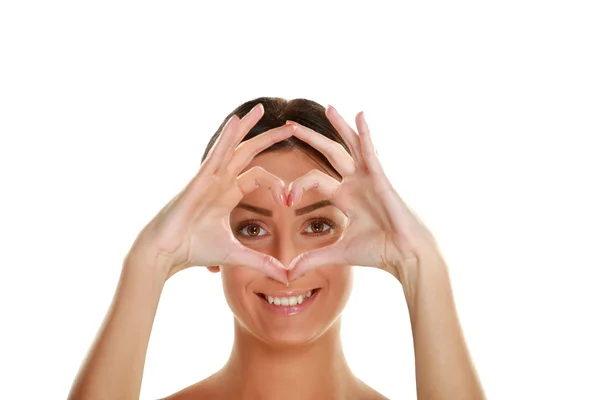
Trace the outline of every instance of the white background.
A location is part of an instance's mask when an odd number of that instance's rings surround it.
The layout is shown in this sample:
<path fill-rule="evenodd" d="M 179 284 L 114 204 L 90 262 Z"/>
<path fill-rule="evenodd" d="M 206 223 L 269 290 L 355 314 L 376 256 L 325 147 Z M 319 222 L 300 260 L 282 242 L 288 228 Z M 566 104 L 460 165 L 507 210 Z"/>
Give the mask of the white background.
<path fill-rule="evenodd" d="M 123 258 L 139 231 L 196 172 L 207 140 L 235 106 L 258 96 L 303 97 L 335 106 L 349 122 L 363 109 L 386 170 L 401 195 L 434 232 L 448 262 L 461 321 L 475 363 L 489 399 L 599 399 L 598 291 L 600 204 L 600 59 L 600 15 L 593 1 L 516 1 L 494 2 L 341 2 L 161 2 L 3 1 L 0 6 L 0 308 L 0 399 L 64 399 L 113 297 Z M 219 276 L 198 267 L 178 274 L 166 283 L 152 333 L 142 389 L 143 400 L 166 396 L 213 373 L 226 361 L 232 340 L 232 317 L 223 297 Z M 354 292 L 344 316 L 343 341 L 351 367 L 364 381 L 392 399 L 415 398 L 414 360 L 408 316 L 400 285 L 384 272 L 357 267 Z"/>

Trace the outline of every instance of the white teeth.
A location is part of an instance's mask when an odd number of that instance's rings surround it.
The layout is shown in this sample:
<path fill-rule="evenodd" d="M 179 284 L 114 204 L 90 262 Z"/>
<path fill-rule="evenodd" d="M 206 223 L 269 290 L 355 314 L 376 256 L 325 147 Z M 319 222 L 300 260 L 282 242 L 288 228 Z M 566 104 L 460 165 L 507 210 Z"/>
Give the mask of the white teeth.
<path fill-rule="evenodd" d="M 295 306 L 303 303 L 306 299 L 311 297 L 313 293 L 313 289 L 303 294 L 298 296 L 288 297 L 276 297 L 264 295 L 268 302 L 277 306 Z"/>

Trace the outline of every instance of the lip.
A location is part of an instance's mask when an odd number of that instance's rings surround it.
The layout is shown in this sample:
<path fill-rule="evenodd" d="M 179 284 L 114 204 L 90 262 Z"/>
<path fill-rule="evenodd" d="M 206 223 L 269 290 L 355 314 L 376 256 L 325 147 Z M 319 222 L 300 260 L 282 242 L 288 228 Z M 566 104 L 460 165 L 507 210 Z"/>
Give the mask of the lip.
<path fill-rule="evenodd" d="M 310 290 L 317 291 L 321 289 L 322 288 L 317 287 L 315 288 L 300 289 L 290 290 L 282 290 L 271 292 L 254 292 L 257 294 L 263 294 L 267 296 L 278 297 L 292 297 L 302 295 L 310 291 Z"/>
<path fill-rule="evenodd" d="M 313 294 L 301 303 L 294 306 L 277 306 L 274 304 L 270 304 L 266 298 L 260 293 L 256 293 L 258 300 L 264 305 L 266 309 L 278 315 L 290 316 L 297 315 L 310 307 L 319 295 L 321 288 L 315 288 Z M 290 291 L 278 292 L 274 295 L 270 293 L 266 296 L 279 297 L 289 297 L 306 293 L 312 289 L 308 289 L 303 291 Z"/>

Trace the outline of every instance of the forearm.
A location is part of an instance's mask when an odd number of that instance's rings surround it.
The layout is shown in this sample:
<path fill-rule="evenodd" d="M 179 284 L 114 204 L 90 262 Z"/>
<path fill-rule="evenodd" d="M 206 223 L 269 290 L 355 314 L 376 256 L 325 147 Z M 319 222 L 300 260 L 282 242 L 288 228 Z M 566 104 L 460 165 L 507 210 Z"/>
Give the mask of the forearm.
<path fill-rule="evenodd" d="M 437 400 L 448 399 L 457 400 L 461 399 L 472 400 L 484 399 L 485 396 L 469 354 L 462 331 L 454 301 L 448 270 L 442 258 L 438 254 L 432 253 L 419 256 L 419 264 L 412 274 L 407 276 L 408 281 L 405 286 L 405 293 L 410 315 L 414 346 L 418 399 Z"/>
<path fill-rule="evenodd" d="M 81 367 L 72 387 L 69 398 L 73 400 L 80 399 L 90 400 L 101 399 L 139 399 L 144 364 L 152 326 L 165 280 L 165 275 L 141 258 L 128 257 L 124 263 L 119 282 L 109 310 L 89 352 Z"/>

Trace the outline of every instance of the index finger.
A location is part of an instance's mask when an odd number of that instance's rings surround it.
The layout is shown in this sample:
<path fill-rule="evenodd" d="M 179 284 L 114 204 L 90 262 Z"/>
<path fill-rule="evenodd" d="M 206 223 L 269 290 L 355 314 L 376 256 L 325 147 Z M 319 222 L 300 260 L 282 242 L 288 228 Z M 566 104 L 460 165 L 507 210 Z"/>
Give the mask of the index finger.
<path fill-rule="evenodd" d="M 303 275 L 312 270 L 322 267 L 334 265 L 351 265 L 346 256 L 348 252 L 340 245 L 339 241 L 331 245 L 306 252 L 299 255 L 290 262 L 289 269 L 288 278 L 290 282 L 299 278 Z"/>
<path fill-rule="evenodd" d="M 229 170 L 237 175 L 248 165 L 257 154 L 274 144 L 292 136 L 293 132 L 295 128 L 290 125 L 283 125 L 264 132 L 253 138 L 241 143 L 235 150 L 232 158 L 229 164 L 228 170 Z"/>
<path fill-rule="evenodd" d="M 211 170 L 217 169 L 224 164 L 228 164 L 233 155 L 233 152 L 243 138 L 262 117 L 264 113 L 264 107 L 262 103 L 258 103 L 240 119 L 236 114 L 232 115 L 222 128 L 213 146 L 210 150 L 206 158 L 206 163 L 211 166 Z"/>
<path fill-rule="evenodd" d="M 288 285 L 287 269 L 275 257 L 265 254 L 256 251 L 248 248 L 240 243 L 237 243 L 224 261 L 224 266 L 244 266 L 253 269 L 266 275 L 286 285 Z"/>
<path fill-rule="evenodd" d="M 353 174 L 356 170 L 356 166 L 353 158 L 343 147 L 340 143 L 334 141 L 305 126 L 293 121 L 288 121 L 285 123 L 295 126 L 294 136 L 309 144 L 317 150 L 324 154 L 331 164 L 340 174 L 343 177 Z"/>
<path fill-rule="evenodd" d="M 233 156 L 233 152 L 248 133 L 258 122 L 264 114 L 264 106 L 262 103 L 258 103 L 247 113 L 244 115 L 240 121 L 239 127 L 236 133 L 234 134 L 227 153 L 228 157 L 228 162 Z"/>

